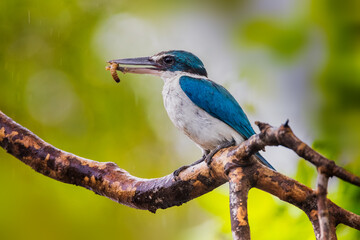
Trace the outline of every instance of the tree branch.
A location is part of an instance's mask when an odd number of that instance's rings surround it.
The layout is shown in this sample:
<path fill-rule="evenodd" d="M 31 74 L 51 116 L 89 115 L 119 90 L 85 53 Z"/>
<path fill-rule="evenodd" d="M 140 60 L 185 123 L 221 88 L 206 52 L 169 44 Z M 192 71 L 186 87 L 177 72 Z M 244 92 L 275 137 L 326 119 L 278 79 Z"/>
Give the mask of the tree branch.
<path fill-rule="evenodd" d="M 333 221 L 330 225 L 329 211 L 328 210 L 326 198 L 327 194 L 327 189 L 329 177 L 325 174 L 322 172 L 322 168 L 321 166 L 318 170 L 319 174 L 318 173 L 317 188 L 317 200 L 318 214 L 320 230 L 320 240 L 335 239 L 336 239 L 336 230 L 335 232 L 336 227 Z"/>
<path fill-rule="evenodd" d="M 247 201 L 248 197 L 248 193 L 251 187 L 250 178 L 248 173 L 243 172 L 243 170 L 249 170 L 249 168 L 239 168 L 235 163 L 229 171 L 229 181 L 230 197 L 229 195 L 230 203 L 231 227 L 234 240 L 250 240 L 250 229 L 248 221 Z"/>
<path fill-rule="evenodd" d="M 135 208 L 148 210 L 154 212 L 159 208 L 163 209 L 180 205 L 210 191 L 226 182 L 230 181 L 232 199 L 230 203 L 237 215 L 232 214 L 234 237 L 242 233 L 250 237 L 247 219 L 246 201 L 248 188 L 255 187 L 263 190 L 303 210 L 308 216 L 313 225 L 317 239 L 320 239 L 320 232 L 317 201 L 317 192 L 278 172 L 273 171 L 256 161 L 252 154 L 270 145 L 282 145 L 292 149 L 297 153 L 318 167 L 324 167 L 324 172 L 329 176 L 334 175 L 356 185 L 360 183 L 358 177 L 339 167 L 333 162 L 323 157 L 297 138 L 292 132 L 288 124 L 275 128 L 263 123 L 257 123 L 261 130 L 260 134 L 255 135 L 238 146 L 220 150 L 213 158 L 210 168 L 203 162 L 190 167 L 181 172 L 177 178 L 170 174 L 161 178 L 151 179 L 143 179 L 135 177 L 111 162 L 98 162 L 79 157 L 56 148 L 42 140 L 25 128 L 16 123 L 0 111 L 0 144 L 6 151 L 30 166 L 36 171 L 59 181 L 84 187 L 122 204 Z M 325 195 L 330 221 L 335 226 L 341 223 L 360 230 L 360 216 L 343 209 L 327 199 Z M 250 239 L 248 238 L 234 238 L 238 239 Z"/>
<path fill-rule="evenodd" d="M 317 167 L 323 167 L 323 171 L 330 177 L 335 176 L 343 180 L 358 186 L 360 186 L 360 177 L 357 176 L 349 172 L 343 168 L 336 165 L 334 161 L 329 160 L 314 150 L 295 136 L 291 129 L 288 125 L 288 121 L 278 129 L 273 128 L 269 124 L 258 122 L 256 122 L 262 133 L 254 136 L 258 146 L 252 146 L 257 147 L 257 151 L 261 150 L 266 146 L 276 146 L 281 145 L 291 149 L 301 157 L 308 161 Z M 259 140 L 257 138 L 258 136 Z"/>
<path fill-rule="evenodd" d="M 215 170 L 211 173 L 214 177 L 210 176 L 210 172 L 206 164 L 201 164 L 184 170 L 179 176 L 179 180 L 175 181 L 173 174 L 168 175 L 161 178 L 151 179 L 144 179 L 135 177 L 111 162 L 99 162 L 86 159 L 58 149 L 39 138 L 27 129 L 16 123 L 0 111 L 0 144 L 6 151 L 34 169 L 35 171 L 59 181 L 84 187 L 95 192 L 95 193 L 109 198 L 119 203 L 135 208 L 148 210 L 154 213 L 159 207 L 163 209 L 177 205 L 177 206 L 210 191 L 219 186 L 227 181 L 227 176 L 221 172 Z"/>

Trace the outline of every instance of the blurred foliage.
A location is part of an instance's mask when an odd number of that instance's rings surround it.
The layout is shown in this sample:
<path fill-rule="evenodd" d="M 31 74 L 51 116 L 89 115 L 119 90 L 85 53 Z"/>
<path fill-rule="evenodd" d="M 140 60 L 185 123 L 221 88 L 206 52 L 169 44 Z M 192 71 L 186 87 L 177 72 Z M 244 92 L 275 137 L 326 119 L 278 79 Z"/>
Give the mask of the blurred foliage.
<path fill-rule="evenodd" d="M 305 43 L 306 37 L 306 33 L 304 28 L 300 26 L 293 25 L 289 25 L 283 26 L 282 22 L 275 23 L 270 19 L 256 19 L 246 25 L 244 30 L 239 32 L 239 41 L 243 40 L 250 46 L 264 45 L 278 57 L 287 59 L 298 54 L 301 50 Z"/>
<path fill-rule="evenodd" d="M 176 146 L 162 137 L 153 126 L 148 112 L 150 97 L 138 96 L 140 82 L 147 81 L 139 91 L 147 91 L 150 84 L 157 91 L 156 106 L 161 109 L 161 81 L 150 78 L 139 80 L 139 84 L 131 85 L 131 81 L 138 81 L 136 76 L 126 75 L 126 80 L 116 85 L 104 68 L 106 59 L 101 58 L 94 47 L 93 40 L 102 22 L 115 14 L 129 14 L 154 22 L 160 26 L 176 13 L 187 11 L 189 15 L 209 11 L 232 26 L 233 46 L 228 47 L 234 50 L 240 48 L 267 52 L 269 61 L 277 62 L 285 69 L 291 62 L 295 63 L 309 44 L 309 37 L 314 31 L 320 33 L 324 50 L 324 63 L 306 79 L 317 94 L 316 102 L 311 104 L 316 107 L 308 121 L 315 133 L 313 146 L 323 154 L 333 159 L 340 165 L 360 175 L 360 64 L 360 1 L 354 0 L 284 1 L 222 1 L 123 1 L 79 0 L 75 1 L 5 0 L 0 2 L 0 68 L 1 72 L 0 89 L 0 110 L 47 141 L 57 147 L 81 156 L 101 161 L 112 161 L 136 176 L 143 177 L 157 177 L 167 174 L 186 162 L 174 154 Z M 2 188 L 0 203 L 0 239 L 96 239 L 100 238 L 141 239 L 231 239 L 228 204 L 228 194 L 225 186 L 183 206 L 159 211 L 155 214 L 122 206 L 82 188 L 64 184 L 42 176 L 1 150 L 0 155 L 0 180 Z M 251 190 L 249 197 L 249 216 L 253 239 L 314 239 L 311 224 L 302 212 L 260 190 Z M 357 206 L 360 190 L 339 180 L 330 183 L 330 197 L 339 205 L 360 214 L 360 210 Z M 314 187 L 316 173 L 312 166 L 300 161 L 294 178 L 310 187 Z M 340 226 L 338 232 L 340 239 L 360 239 L 360 234 L 355 230 Z M 169 122 L 160 125 L 164 134 L 170 134 L 173 128 Z M 201 152 L 194 152 L 194 160 Z M 112 57 L 122 55 L 113 52 Z M 303 96 L 304 100 L 313 96 Z M 198 35 L 203 34 L 199 28 Z"/>

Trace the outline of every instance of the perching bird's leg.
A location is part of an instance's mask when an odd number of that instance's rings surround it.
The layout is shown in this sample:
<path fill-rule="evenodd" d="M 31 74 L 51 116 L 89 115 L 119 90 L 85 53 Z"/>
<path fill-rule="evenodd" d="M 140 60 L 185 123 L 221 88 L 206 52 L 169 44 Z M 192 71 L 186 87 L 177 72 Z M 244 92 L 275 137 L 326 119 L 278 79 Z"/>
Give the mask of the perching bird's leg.
<path fill-rule="evenodd" d="M 208 154 L 207 155 L 205 159 L 205 161 L 210 168 L 210 165 L 212 161 L 212 157 L 221 149 L 226 148 L 232 146 L 234 146 L 236 143 L 234 139 L 231 139 L 233 140 L 229 142 L 225 142 L 219 145 Z"/>
<path fill-rule="evenodd" d="M 184 170 L 199 163 L 200 163 L 205 160 L 205 161 L 209 167 L 212 161 L 212 158 L 220 149 L 225 148 L 232 146 L 234 146 L 236 142 L 235 141 L 233 138 L 232 141 L 228 142 L 224 142 L 211 151 L 206 150 L 203 155 L 202 158 L 193 163 L 192 164 L 183 166 L 173 172 L 174 178 L 177 179 L 180 173 Z"/>
<path fill-rule="evenodd" d="M 174 171 L 173 174 L 175 178 L 176 179 L 182 171 L 190 167 L 202 162 L 203 161 L 204 161 L 207 155 L 205 154 L 204 154 L 201 159 L 200 159 L 193 163 L 192 164 L 183 166 Z"/>

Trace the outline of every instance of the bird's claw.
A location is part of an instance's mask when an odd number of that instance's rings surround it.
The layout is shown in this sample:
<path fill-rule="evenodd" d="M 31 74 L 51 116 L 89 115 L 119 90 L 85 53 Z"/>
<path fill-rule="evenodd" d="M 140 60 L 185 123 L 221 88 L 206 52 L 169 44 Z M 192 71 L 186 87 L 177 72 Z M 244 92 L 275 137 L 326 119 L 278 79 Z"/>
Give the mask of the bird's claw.
<path fill-rule="evenodd" d="M 205 154 L 202 158 L 193 163 L 192 164 L 183 166 L 174 171 L 173 174 L 175 181 L 178 181 L 180 179 L 179 176 L 180 173 L 190 167 L 202 162 L 202 160 L 203 162 L 205 158 Z"/>
<path fill-rule="evenodd" d="M 233 141 L 222 143 L 224 144 L 221 144 L 214 149 L 206 156 L 205 161 L 210 169 L 211 169 L 211 164 L 213 160 L 214 159 L 212 159 L 215 154 L 220 150 L 224 148 L 227 148 L 231 146 L 234 146 L 236 143 L 234 139 L 231 140 Z"/>
<path fill-rule="evenodd" d="M 213 160 L 212 158 L 215 154 L 216 152 L 212 154 L 210 153 L 206 156 L 205 160 L 204 160 L 208 167 L 211 168 L 211 164 Z"/>
<path fill-rule="evenodd" d="M 183 171 L 189 167 L 189 165 L 184 165 L 186 166 L 183 166 L 174 171 L 173 174 L 174 178 L 176 181 L 179 180 L 179 174 Z"/>

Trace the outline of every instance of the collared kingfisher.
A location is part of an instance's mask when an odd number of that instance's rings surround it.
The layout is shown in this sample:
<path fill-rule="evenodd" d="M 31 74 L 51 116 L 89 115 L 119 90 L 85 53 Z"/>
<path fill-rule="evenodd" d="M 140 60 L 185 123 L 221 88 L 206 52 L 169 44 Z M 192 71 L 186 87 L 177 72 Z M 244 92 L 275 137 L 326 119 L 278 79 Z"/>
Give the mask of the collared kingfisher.
<path fill-rule="evenodd" d="M 117 59 L 108 62 L 123 65 L 140 65 L 143 67 L 126 67 L 125 70 L 127 72 L 160 76 L 164 82 L 164 86 L 162 92 L 164 105 L 169 117 L 175 126 L 179 129 L 200 147 L 203 152 L 203 157 L 198 162 L 205 160 L 209 166 L 212 157 L 219 149 L 239 144 L 250 137 L 255 133 L 245 113 L 233 96 L 222 86 L 207 78 L 207 72 L 201 60 L 190 52 L 178 50 L 173 50 L 169 51 L 165 51 L 149 57 Z M 276 170 L 257 152 L 256 157 L 265 165 L 271 169 Z M 176 175 L 180 172 L 175 171 Z M 177 169 L 181 171 L 183 168 Z"/>

